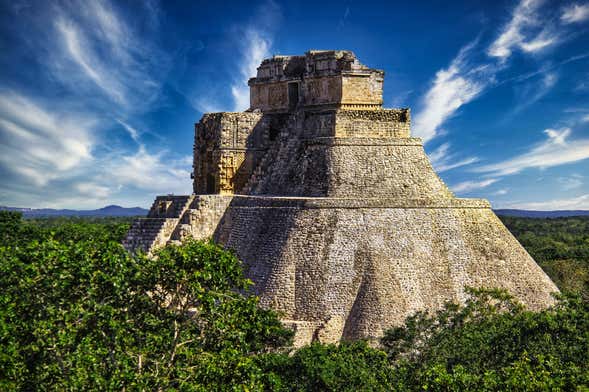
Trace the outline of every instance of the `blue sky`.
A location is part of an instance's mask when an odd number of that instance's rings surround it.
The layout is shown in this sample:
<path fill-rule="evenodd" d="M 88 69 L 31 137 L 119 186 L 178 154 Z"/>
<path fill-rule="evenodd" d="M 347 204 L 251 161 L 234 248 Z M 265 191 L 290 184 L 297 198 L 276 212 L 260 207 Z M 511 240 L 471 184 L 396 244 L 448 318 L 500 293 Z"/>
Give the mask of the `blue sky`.
<path fill-rule="evenodd" d="M 498 208 L 557 209 L 589 209 L 589 3 L 585 1 L 545 1 L 385 2 L 286 2 L 106 1 L 1 1 L 0 11 L 0 206 L 91 208 L 112 204 L 149 207 L 156 194 L 191 192 L 193 125 L 205 112 L 244 110 L 248 104 L 247 80 L 261 60 L 274 54 L 301 54 L 310 49 L 346 49 L 354 51 L 363 63 L 386 71 L 384 107 L 412 107 L 413 134 L 426 140 L 425 148 L 442 178 L 459 197 L 486 197 Z"/>

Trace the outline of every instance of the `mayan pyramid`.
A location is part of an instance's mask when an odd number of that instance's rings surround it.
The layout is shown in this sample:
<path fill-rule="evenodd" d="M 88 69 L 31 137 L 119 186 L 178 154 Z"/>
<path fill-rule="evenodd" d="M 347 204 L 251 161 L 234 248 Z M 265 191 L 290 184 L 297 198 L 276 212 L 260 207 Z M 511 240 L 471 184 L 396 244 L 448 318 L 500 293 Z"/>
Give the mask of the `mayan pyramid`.
<path fill-rule="evenodd" d="M 433 170 L 419 138 L 410 137 L 410 109 L 382 109 L 383 71 L 364 67 L 351 51 L 310 51 L 302 56 L 275 56 L 262 62 L 255 77 L 249 80 L 251 107 L 245 113 L 206 113 L 195 128 L 192 196 L 158 196 L 147 217 L 135 221 L 123 244 L 128 248 L 148 250 L 189 237 L 200 239 L 212 237 L 243 260 L 263 305 L 281 312 L 284 322 L 296 330 L 297 343 L 378 337 L 388 327 L 401 324 L 407 316 L 418 310 L 439 308 L 446 300 L 464 301 L 464 286 L 506 288 L 532 310 L 552 304 L 551 293 L 558 289 L 493 213 L 487 200 L 456 198 Z"/>

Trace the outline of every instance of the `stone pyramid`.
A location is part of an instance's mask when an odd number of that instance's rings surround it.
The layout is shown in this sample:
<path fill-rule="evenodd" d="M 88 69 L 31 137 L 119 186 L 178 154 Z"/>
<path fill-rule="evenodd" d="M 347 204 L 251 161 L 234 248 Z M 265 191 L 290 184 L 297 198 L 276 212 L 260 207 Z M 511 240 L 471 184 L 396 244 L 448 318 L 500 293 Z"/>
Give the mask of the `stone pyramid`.
<path fill-rule="evenodd" d="M 281 312 L 284 322 L 296 329 L 297 345 L 314 341 L 333 342 L 341 339 L 376 338 L 387 328 L 401 324 L 407 316 L 418 310 L 439 308 L 446 300 L 464 301 L 464 286 L 505 288 L 533 310 L 553 304 L 552 294 L 557 288 L 494 214 L 486 200 L 456 198 L 433 170 L 420 139 L 410 137 L 410 109 L 382 109 L 383 71 L 363 66 L 351 51 L 310 51 L 302 56 L 275 56 L 262 62 L 255 78 L 250 79 L 251 108 L 243 113 L 207 113 L 195 127 L 193 178 L 194 194 L 187 196 L 157 196 L 148 216 L 134 222 L 123 244 L 129 249 L 153 250 L 159 246 L 188 237 L 212 238 L 238 254 L 264 305 Z"/>

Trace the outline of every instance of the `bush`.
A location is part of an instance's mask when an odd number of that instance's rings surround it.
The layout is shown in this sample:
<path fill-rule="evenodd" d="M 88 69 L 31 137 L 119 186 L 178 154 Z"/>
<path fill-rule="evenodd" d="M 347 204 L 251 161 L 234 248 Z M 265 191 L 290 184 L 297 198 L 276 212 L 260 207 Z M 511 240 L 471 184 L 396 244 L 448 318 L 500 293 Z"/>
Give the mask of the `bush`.
<path fill-rule="evenodd" d="M 392 329 L 386 332 L 381 342 L 391 361 L 396 367 L 400 382 L 409 389 L 446 390 L 513 390 L 549 390 L 553 388 L 565 390 L 574 390 L 580 386 L 589 387 L 589 303 L 578 296 L 562 296 L 555 307 L 539 312 L 528 311 L 503 290 L 470 290 L 471 297 L 464 306 L 448 304 L 433 316 L 419 313 L 409 318 L 404 326 Z"/>
<path fill-rule="evenodd" d="M 34 241 L 23 247 L 0 247 L 0 342 L 0 390 L 67 389 L 117 390 L 124 389 L 173 389 L 206 390 L 222 384 L 255 387 L 260 381 L 260 370 L 250 357 L 288 344 L 292 333 L 283 328 L 274 312 L 259 308 L 257 297 L 240 295 L 252 284 L 243 275 L 239 261 L 230 253 L 213 244 L 192 241 L 180 246 L 170 246 L 159 252 L 156 258 L 132 257 L 117 243 L 112 241 L 104 243 L 88 239 L 74 243 L 63 243 L 51 239 L 40 242 Z"/>
<path fill-rule="evenodd" d="M 391 390 L 393 379 L 393 369 L 388 362 L 386 353 L 380 350 L 369 347 L 367 343 L 363 341 L 356 342 L 343 342 L 339 345 L 326 345 L 315 343 L 301 349 L 289 357 L 284 355 L 263 357 L 266 372 L 270 380 L 274 380 L 273 389 L 283 391 L 387 391 Z"/>

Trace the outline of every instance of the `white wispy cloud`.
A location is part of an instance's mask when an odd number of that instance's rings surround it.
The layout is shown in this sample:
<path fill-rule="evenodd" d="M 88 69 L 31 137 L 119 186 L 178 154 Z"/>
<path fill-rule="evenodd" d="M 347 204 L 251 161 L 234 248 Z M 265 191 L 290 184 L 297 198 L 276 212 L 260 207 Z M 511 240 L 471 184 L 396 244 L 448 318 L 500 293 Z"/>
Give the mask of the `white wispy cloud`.
<path fill-rule="evenodd" d="M 576 189 L 582 186 L 584 182 L 583 181 L 583 176 L 582 176 L 578 174 L 573 174 L 573 175 L 566 177 L 561 177 L 557 178 L 558 183 L 560 184 L 563 190 L 571 190 Z"/>
<path fill-rule="evenodd" d="M 501 196 L 505 195 L 509 193 L 509 189 L 505 188 L 502 188 L 493 193 L 493 195 L 497 196 Z"/>
<path fill-rule="evenodd" d="M 508 22 L 500 28 L 498 35 L 487 47 L 485 59 L 476 58 L 478 39 L 462 48 L 448 67 L 438 71 L 429 89 L 420 102 L 421 106 L 416 113 L 414 123 L 415 135 L 423 138 L 425 142 L 443 133 L 443 124 L 455 115 L 460 108 L 472 101 L 485 92 L 488 88 L 511 81 L 521 81 L 537 75 L 544 75 L 539 83 L 530 83 L 519 90 L 520 102 L 514 109 L 512 114 L 536 102 L 548 93 L 558 82 L 558 73 L 555 68 L 562 65 L 585 58 L 587 53 L 574 56 L 551 66 L 544 66 L 539 69 L 519 77 L 497 81 L 497 74 L 509 66 L 507 60 L 516 49 L 527 54 L 534 54 L 565 41 L 566 31 L 563 26 L 554 24 L 546 14 L 550 11 L 541 9 L 545 2 L 541 0 L 521 0 L 514 9 Z"/>
<path fill-rule="evenodd" d="M 468 62 L 468 56 L 477 43 L 473 42 L 463 47 L 448 67 L 437 72 L 431 87 L 422 99 L 421 108 L 416 114 L 413 126 L 415 135 L 422 138 L 426 142 L 430 140 L 440 132 L 441 125 L 457 111 L 460 107 L 476 98 L 494 79 L 494 73 L 490 66 L 474 66 Z"/>
<path fill-rule="evenodd" d="M 107 180 L 121 186 L 129 186 L 151 192 L 180 193 L 190 193 L 190 168 L 192 161 L 192 157 L 188 156 L 179 159 L 175 158 L 170 158 L 166 151 L 162 151 L 155 153 L 150 153 L 145 146 L 141 145 L 136 153 L 112 158 L 107 162 L 103 162 L 109 170 L 105 171 L 112 174 L 106 176 Z"/>
<path fill-rule="evenodd" d="M 249 108 L 250 100 L 249 86 L 247 84 L 248 79 L 256 75 L 257 68 L 263 59 L 270 57 L 270 49 L 272 42 L 269 36 L 260 31 L 250 27 L 245 33 L 241 55 L 240 65 L 239 66 L 241 78 L 235 81 L 231 88 L 232 95 L 234 100 L 234 111 L 242 111 Z"/>
<path fill-rule="evenodd" d="M 494 176 L 511 175 L 529 168 L 547 168 L 579 161 L 589 158 L 589 139 L 578 139 L 570 140 L 571 128 L 562 128 L 560 129 L 547 129 L 543 132 L 548 136 L 546 140 L 538 144 L 525 153 L 498 163 L 486 165 L 473 169 L 474 172 L 488 173 Z"/>
<path fill-rule="evenodd" d="M 559 78 L 558 73 L 554 72 L 547 72 L 543 74 L 542 78 L 536 81 L 529 82 L 519 87 L 516 91 L 516 99 L 518 102 L 514 108 L 512 114 L 519 112 L 522 110 L 531 106 L 548 94 L 557 83 Z"/>
<path fill-rule="evenodd" d="M 57 2 L 39 11 L 43 16 L 42 21 L 27 11 L 19 15 L 27 29 L 20 32 L 23 44 L 38 55 L 39 66 L 48 72 L 38 81 L 61 98 L 43 98 L 43 94 L 34 98 L 30 91 L 35 88 L 0 90 L 0 171 L 2 175 L 0 202 L 8 205 L 92 208 L 102 206 L 106 201 L 137 202 L 145 206 L 156 192 L 190 192 L 190 163 L 186 156 L 179 159 L 160 147 L 148 148 L 141 139 L 143 134 L 154 134 L 149 130 L 136 127 L 136 116 L 153 109 L 160 94 L 171 58 L 151 42 L 149 29 L 157 25 L 157 6 L 153 1 L 147 4 L 148 24 L 139 23 L 146 15 L 137 11 L 131 23 L 117 4 L 102 0 L 87 3 L 79 0 L 72 0 L 67 3 Z M 136 144 L 128 146 L 118 140 L 116 135 L 122 126 Z M 134 29 L 141 24 L 141 35 Z"/>
<path fill-rule="evenodd" d="M 61 20 L 56 23 L 57 30 L 61 33 L 66 51 L 69 53 L 70 57 L 83 71 L 93 82 L 118 103 L 126 103 L 125 95 L 121 85 L 113 78 L 98 66 L 99 62 L 92 52 L 88 50 L 88 46 L 82 35 L 72 23 Z"/>
<path fill-rule="evenodd" d="M 62 84 L 69 87 L 72 94 L 86 95 L 96 87 L 114 103 L 119 105 L 118 111 L 143 111 L 148 109 L 151 103 L 155 101 L 161 90 L 161 77 L 166 73 L 170 63 L 169 59 L 160 51 L 133 31 L 110 3 L 106 1 L 95 1 L 88 3 L 74 1 L 73 5 L 61 8 L 57 7 L 53 35 L 57 38 L 56 42 L 51 41 L 52 50 L 45 60 L 48 68 Z M 109 104 L 102 102 L 102 107 Z"/>
<path fill-rule="evenodd" d="M 511 208 L 533 210 L 584 210 L 589 209 L 589 194 L 583 194 L 583 195 L 567 198 L 555 199 L 543 201 L 531 202 L 519 202 L 506 205 L 505 208 Z"/>
<path fill-rule="evenodd" d="M 30 98 L 8 91 L 1 91 L 0 96 L 0 133 L 1 137 L 0 152 L 0 162 L 3 167 L 10 172 L 17 173 L 38 186 L 44 186 L 53 179 L 58 178 L 82 163 L 92 159 L 92 150 L 95 143 L 94 130 L 95 120 L 91 117 L 60 111 L 53 108 L 47 108 Z"/>
<path fill-rule="evenodd" d="M 589 19 L 589 3 L 579 4 L 575 3 L 568 6 L 564 8 L 560 18 L 562 22 L 567 24 L 581 22 Z"/>
<path fill-rule="evenodd" d="M 539 11 L 543 1 L 541 0 L 522 0 L 514 9 L 512 13 L 511 18 L 502 28 L 498 37 L 492 42 L 487 51 L 487 55 L 503 60 L 507 59 L 512 53 L 515 48 L 529 53 L 541 50 L 555 43 L 558 39 L 558 35 L 549 28 L 546 24 Z"/>
<path fill-rule="evenodd" d="M 458 158 L 456 154 L 450 152 L 450 143 L 447 142 L 442 144 L 432 152 L 429 154 L 430 162 L 437 172 L 443 172 L 460 167 L 470 165 L 480 160 L 476 157 Z"/>
<path fill-rule="evenodd" d="M 140 135 L 139 131 L 122 120 L 117 118 L 117 122 L 121 125 L 122 125 L 124 129 L 128 132 L 129 136 L 137 143 L 141 142 L 140 141 Z"/>
<path fill-rule="evenodd" d="M 458 193 L 466 193 L 470 192 L 474 190 L 485 188 L 500 180 L 495 178 L 489 178 L 491 179 L 486 179 L 478 181 L 467 181 L 461 182 L 451 186 L 452 191 Z"/>
<path fill-rule="evenodd" d="M 74 187 L 80 194 L 84 196 L 93 197 L 100 200 L 106 200 L 111 193 L 111 189 L 107 186 L 101 185 L 91 182 L 81 182 L 79 183 L 75 183 Z"/>

